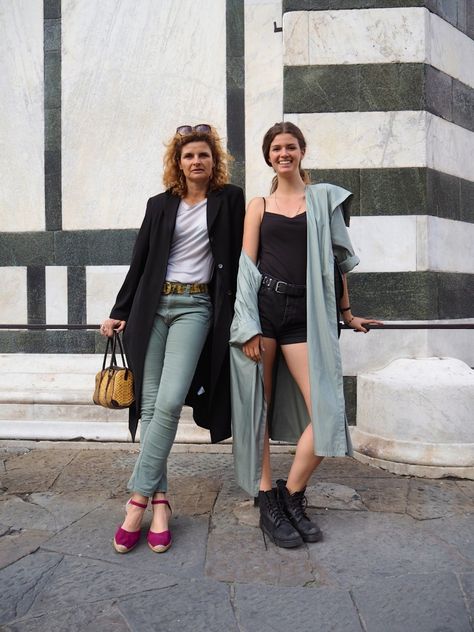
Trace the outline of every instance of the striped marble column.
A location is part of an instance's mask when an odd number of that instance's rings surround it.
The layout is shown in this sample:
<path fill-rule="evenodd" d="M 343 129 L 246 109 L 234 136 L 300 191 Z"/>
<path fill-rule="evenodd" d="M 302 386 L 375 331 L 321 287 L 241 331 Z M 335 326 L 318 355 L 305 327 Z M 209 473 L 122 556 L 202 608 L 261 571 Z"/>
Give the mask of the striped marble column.
<path fill-rule="evenodd" d="M 351 235 L 362 262 L 350 279 L 354 312 L 393 321 L 454 321 L 474 318 L 474 25 L 474 3 L 468 1 L 376 0 L 283 0 L 284 118 L 298 124 L 306 135 L 309 149 L 305 161 L 314 181 L 328 181 L 353 190 Z M 382 366 L 405 351 L 408 358 L 420 355 L 452 355 L 474 365 L 471 331 L 391 333 L 387 331 L 374 333 L 362 341 L 347 332 L 342 341 L 347 376 Z"/>

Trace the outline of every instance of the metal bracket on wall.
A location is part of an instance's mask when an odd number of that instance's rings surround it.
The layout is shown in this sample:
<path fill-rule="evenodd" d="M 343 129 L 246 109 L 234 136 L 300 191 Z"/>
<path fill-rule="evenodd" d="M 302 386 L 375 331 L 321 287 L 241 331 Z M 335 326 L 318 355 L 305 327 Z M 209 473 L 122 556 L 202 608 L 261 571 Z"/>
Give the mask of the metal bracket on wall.
<path fill-rule="evenodd" d="M 281 32 L 283 31 L 283 27 L 277 27 L 276 21 L 274 21 L 273 24 L 274 29 L 274 33 Z"/>

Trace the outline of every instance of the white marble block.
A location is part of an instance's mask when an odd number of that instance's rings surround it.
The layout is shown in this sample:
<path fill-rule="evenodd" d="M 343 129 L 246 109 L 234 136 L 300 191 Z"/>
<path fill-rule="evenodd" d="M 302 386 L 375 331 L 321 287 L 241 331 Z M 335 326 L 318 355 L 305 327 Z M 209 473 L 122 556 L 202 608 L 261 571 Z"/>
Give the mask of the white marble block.
<path fill-rule="evenodd" d="M 0 267 L 0 284 L 1 288 L 0 295 L 0 322 L 4 324 L 27 324 L 27 271 L 26 267 Z"/>
<path fill-rule="evenodd" d="M 357 383 L 357 427 L 353 429 L 352 437 L 357 458 L 397 473 L 431 477 L 456 476 L 474 479 L 474 371 L 462 361 L 452 358 L 432 358 L 398 359 L 379 371 L 359 375 Z"/>

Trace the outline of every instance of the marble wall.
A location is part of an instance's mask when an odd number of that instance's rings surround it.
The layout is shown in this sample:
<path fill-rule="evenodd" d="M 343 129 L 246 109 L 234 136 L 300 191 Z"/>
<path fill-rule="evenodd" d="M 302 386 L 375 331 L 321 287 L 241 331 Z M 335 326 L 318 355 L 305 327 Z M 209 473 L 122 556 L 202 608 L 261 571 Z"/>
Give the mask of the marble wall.
<path fill-rule="evenodd" d="M 0 138 L 0 231 L 27 231 L 44 229 L 44 154 L 43 75 L 43 23 L 42 2 L 27 0 L 0 0 L 0 93 L 1 97 Z"/>

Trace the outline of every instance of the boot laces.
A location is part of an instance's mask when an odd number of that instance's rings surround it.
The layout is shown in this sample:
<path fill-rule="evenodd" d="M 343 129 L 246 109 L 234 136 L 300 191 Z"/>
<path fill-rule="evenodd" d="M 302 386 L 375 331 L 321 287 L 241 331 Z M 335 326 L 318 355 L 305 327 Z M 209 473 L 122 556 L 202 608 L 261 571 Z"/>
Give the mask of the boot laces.
<path fill-rule="evenodd" d="M 286 520 L 286 516 L 280 502 L 280 500 L 277 494 L 274 496 L 269 498 L 268 506 L 269 512 L 273 520 L 277 526 L 281 524 L 282 521 Z"/>
<path fill-rule="evenodd" d="M 308 505 L 307 499 L 303 492 L 296 492 L 293 494 L 287 494 L 290 501 L 292 511 L 294 515 L 295 519 L 299 521 L 301 518 L 309 519 L 305 511 Z"/>

